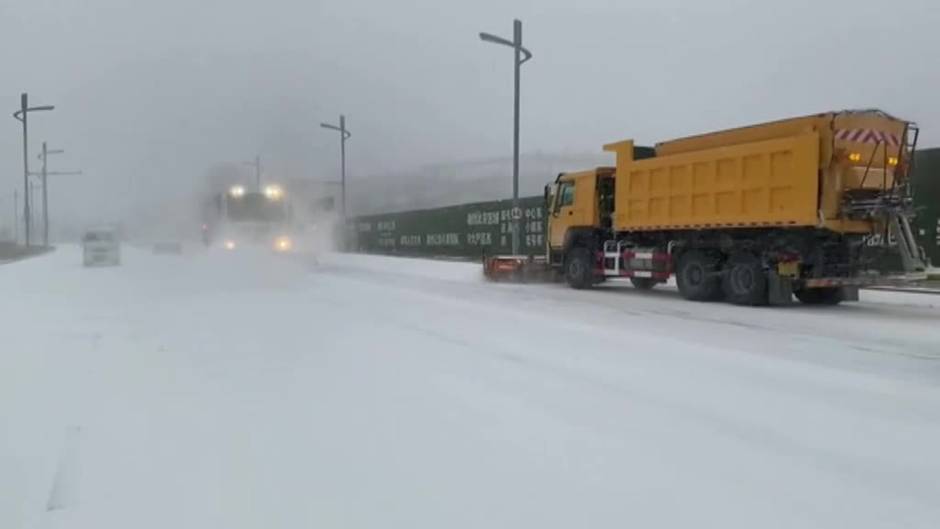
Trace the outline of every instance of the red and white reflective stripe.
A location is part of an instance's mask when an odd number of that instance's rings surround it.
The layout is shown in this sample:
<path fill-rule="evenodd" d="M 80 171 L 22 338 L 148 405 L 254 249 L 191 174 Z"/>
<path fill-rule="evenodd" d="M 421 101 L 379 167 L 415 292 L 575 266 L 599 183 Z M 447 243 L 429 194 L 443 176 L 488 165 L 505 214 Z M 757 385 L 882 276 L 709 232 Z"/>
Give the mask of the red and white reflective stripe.
<path fill-rule="evenodd" d="M 622 254 L 622 258 L 626 261 L 634 259 L 661 261 L 670 260 L 670 255 L 665 252 L 638 252 L 631 250 L 625 250 Z"/>
<path fill-rule="evenodd" d="M 837 129 L 835 132 L 835 138 L 839 140 L 869 143 L 884 143 L 888 145 L 895 146 L 900 145 L 900 141 L 897 135 L 888 132 L 872 129 Z"/>
<path fill-rule="evenodd" d="M 668 280 L 670 276 L 670 272 L 664 271 L 631 270 L 630 270 L 620 270 L 619 277 L 626 277 L 651 278 L 664 281 Z M 618 276 L 611 270 L 606 270 L 604 275 L 613 276 Z"/>
<path fill-rule="evenodd" d="M 810 288 L 828 287 L 849 286 L 861 286 L 873 284 L 877 282 L 877 279 L 863 278 L 821 278 L 817 279 L 808 279 L 804 281 L 804 286 Z"/>

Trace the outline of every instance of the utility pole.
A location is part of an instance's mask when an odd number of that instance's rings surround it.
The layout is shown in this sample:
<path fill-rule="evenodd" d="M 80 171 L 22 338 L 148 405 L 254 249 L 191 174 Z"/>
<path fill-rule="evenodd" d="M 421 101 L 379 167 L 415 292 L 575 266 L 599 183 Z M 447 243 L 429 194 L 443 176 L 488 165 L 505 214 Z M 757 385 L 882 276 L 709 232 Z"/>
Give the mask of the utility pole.
<path fill-rule="evenodd" d="M 23 138 L 24 182 L 24 210 L 25 234 L 25 246 L 30 247 L 30 215 L 29 182 L 28 147 L 28 129 L 27 125 L 28 113 L 34 111 L 51 111 L 55 107 L 50 105 L 35 107 L 28 107 L 28 93 L 21 93 L 21 109 L 13 113 L 13 117 L 22 122 Z"/>

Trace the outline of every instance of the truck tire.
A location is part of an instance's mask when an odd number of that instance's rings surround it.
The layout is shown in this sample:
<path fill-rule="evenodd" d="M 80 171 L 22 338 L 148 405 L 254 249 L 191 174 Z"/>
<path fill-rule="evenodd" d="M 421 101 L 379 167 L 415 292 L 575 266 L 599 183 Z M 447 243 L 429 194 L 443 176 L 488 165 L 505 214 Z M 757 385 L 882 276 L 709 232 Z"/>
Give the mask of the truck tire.
<path fill-rule="evenodd" d="M 764 305 L 768 303 L 768 277 L 759 258 L 754 254 L 743 252 L 732 255 L 726 263 L 722 275 L 722 286 L 727 300 L 732 303 L 740 305 Z"/>
<path fill-rule="evenodd" d="M 838 287 L 832 287 L 830 288 L 817 288 L 801 289 L 794 292 L 794 294 L 801 303 L 809 305 L 836 305 L 843 301 L 842 289 Z"/>
<path fill-rule="evenodd" d="M 586 247 L 575 247 L 568 252 L 565 259 L 565 278 L 568 284 L 573 288 L 578 289 L 590 288 L 595 282 L 593 261 L 591 253 Z"/>
<path fill-rule="evenodd" d="M 676 271 L 676 280 L 680 294 L 686 299 L 694 301 L 711 301 L 720 299 L 722 294 L 720 277 L 716 272 L 718 268 L 718 258 L 699 250 L 688 250 L 680 257 Z"/>
<path fill-rule="evenodd" d="M 631 277 L 630 281 L 636 290 L 651 290 L 659 282 L 656 280 L 651 278 L 635 277 Z"/>

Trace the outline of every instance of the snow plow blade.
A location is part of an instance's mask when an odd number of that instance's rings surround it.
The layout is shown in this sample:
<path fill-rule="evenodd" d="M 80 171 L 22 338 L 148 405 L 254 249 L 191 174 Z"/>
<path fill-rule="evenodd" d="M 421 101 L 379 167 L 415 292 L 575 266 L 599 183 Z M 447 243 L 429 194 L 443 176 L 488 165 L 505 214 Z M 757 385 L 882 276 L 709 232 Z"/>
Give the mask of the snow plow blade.
<path fill-rule="evenodd" d="M 555 272 L 548 264 L 544 257 L 517 255 L 483 256 L 483 266 L 484 276 L 488 279 L 494 281 L 523 282 L 548 282 L 557 280 Z"/>

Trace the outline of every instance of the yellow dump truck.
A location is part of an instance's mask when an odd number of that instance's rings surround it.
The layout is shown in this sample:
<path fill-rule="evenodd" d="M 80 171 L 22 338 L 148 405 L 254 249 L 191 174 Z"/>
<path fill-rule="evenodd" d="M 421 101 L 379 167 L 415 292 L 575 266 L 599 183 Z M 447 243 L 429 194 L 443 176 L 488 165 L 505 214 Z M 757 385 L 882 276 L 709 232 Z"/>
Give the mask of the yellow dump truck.
<path fill-rule="evenodd" d="M 574 288 L 584 288 L 612 278 L 629 278 L 638 289 L 649 289 L 675 275 L 680 295 L 691 300 L 725 300 L 750 305 L 790 302 L 794 296 L 805 304 L 831 304 L 857 299 L 859 286 L 902 281 L 923 275 L 926 261 L 911 232 L 912 206 L 909 179 L 918 130 L 915 124 L 874 109 L 822 113 L 662 142 L 653 149 L 637 147 L 629 140 L 604 146 L 616 155 L 616 166 L 561 174 L 545 191 L 549 233 L 545 256 L 496 256 L 485 259 L 485 273 L 492 278 L 527 275 L 540 266 L 557 271 Z M 901 257 L 899 271 L 879 269 L 879 248 L 890 241 Z"/>

